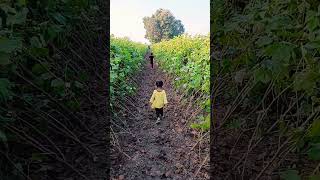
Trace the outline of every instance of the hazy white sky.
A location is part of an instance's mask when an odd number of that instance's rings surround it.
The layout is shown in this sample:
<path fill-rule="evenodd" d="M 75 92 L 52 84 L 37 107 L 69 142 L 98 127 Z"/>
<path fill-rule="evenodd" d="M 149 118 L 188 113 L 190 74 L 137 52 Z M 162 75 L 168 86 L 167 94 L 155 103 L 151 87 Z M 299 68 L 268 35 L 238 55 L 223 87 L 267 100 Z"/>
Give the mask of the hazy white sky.
<path fill-rule="evenodd" d="M 170 10 L 177 19 L 181 20 L 185 28 L 185 32 L 192 35 L 199 34 L 208 34 L 210 31 L 210 4 L 209 0 L 110 0 L 110 33 L 118 37 L 128 36 L 132 41 L 147 42 L 149 41 L 144 38 L 145 34 L 145 31 L 143 23 L 143 17 L 148 16 L 150 17 L 157 9 L 162 8 Z"/>

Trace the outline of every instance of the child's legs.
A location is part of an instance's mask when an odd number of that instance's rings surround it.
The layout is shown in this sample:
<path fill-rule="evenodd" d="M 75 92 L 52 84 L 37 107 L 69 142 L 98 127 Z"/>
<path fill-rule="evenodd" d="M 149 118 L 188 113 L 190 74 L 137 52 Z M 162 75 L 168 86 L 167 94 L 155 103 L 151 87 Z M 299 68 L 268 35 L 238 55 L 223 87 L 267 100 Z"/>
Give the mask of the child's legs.
<path fill-rule="evenodd" d="M 163 108 L 155 108 L 157 117 L 163 117 Z"/>
<path fill-rule="evenodd" d="M 163 108 L 160 108 L 159 111 L 160 116 L 163 117 Z"/>
<path fill-rule="evenodd" d="M 155 108 L 156 112 L 157 118 L 161 116 L 160 115 L 161 113 L 159 108 Z"/>

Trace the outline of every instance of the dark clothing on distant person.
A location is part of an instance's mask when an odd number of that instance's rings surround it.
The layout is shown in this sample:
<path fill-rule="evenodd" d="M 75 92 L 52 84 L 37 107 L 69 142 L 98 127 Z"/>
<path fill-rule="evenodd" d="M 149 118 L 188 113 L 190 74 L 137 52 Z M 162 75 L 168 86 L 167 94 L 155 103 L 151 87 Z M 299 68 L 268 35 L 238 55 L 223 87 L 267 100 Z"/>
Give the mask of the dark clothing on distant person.
<path fill-rule="evenodd" d="M 153 63 L 154 57 L 155 56 L 151 55 L 149 57 L 151 65 L 152 69 L 153 67 Z"/>

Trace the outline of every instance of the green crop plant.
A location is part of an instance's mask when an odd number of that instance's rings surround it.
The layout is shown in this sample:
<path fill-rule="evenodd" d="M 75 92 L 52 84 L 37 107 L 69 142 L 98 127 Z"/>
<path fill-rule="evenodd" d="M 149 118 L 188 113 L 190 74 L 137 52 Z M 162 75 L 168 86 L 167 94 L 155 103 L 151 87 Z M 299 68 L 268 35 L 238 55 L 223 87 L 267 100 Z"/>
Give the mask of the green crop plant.
<path fill-rule="evenodd" d="M 273 135 L 293 139 L 291 143 L 296 145 L 294 149 L 298 155 L 307 154 L 311 161 L 319 160 L 319 118 L 320 106 L 319 102 L 320 96 L 320 65 L 319 61 L 320 33 L 320 2 L 313 0 L 291 0 L 249 1 L 245 9 L 236 9 L 220 0 L 212 0 L 213 8 L 211 13 L 212 27 L 214 60 L 212 61 L 214 69 L 212 76 L 223 78 L 223 86 L 220 93 L 224 104 L 228 105 L 227 112 L 221 124 L 224 125 L 232 123 L 236 120 L 242 123 L 237 129 L 254 127 L 260 131 L 259 136 L 265 137 L 271 130 L 280 132 Z M 283 177 L 300 176 L 298 172 L 290 171 L 289 175 L 284 175 Z M 256 177 L 261 177 L 264 170 Z M 313 175 L 320 171 L 316 169 Z M 252 136 L 258 136 L 254 132 Z"/>
<path fill-rule="evenodd" d="M 105 30 L 100 27 L 105 25 L 98 21 L 104 21 L 104 4 L 97 1 L 81 0 L 1 0 L 0 5 L 0 164 L 0 179 L 49 179 L 48 175 L 54 171 L 60 166 L 66 171 L 70 171 L 75 178 L 84 177 L 84 172 L 80 166 L 76 168 L 72 167 L 72 158 L 66 160 L 65 156 L 76 147 L 83 149 L 85 153 L 91 153 L 90 148 L 82 142 L 83 140 L 79 134 L 88 132 L 90 122 L 96 121 L 88 114 L 98 109 L 94 99 L 100 96 L 94 90 L 92 83 L 103 81 L 102 72 L 105 72 L 100 64 L 99 60 L 102 56 L 100 50 L 108 48 Z M 54 173 L 56 178 L 61 178 L 61 173 Z M 87 107 L 93 107 L 89 112 Z M 101 43 L 97 46 L 99 39 Z"/>
<path fill-rule="evenodd" d="M 141 43 L 137 43 L 125 38 L 117 38 L 112 35 L 110 42 L 110 61 L 111 65 L 110 76 L 110 83 L 111 103 L 118 98 L 122 97 L 125 95 L 132 95 L 136 87 L 131 84 L 128 80 L 139 71 L 143 62 L 143 58 L 145 54 L 147 49 L 145 45 Z"/>
<path fill-rule="evenodd" d="M 208 130 L 210 126 L 210 114 L 208 114 L 210 111 L 210 88 L 209 90 L 210 82 L 210 41 L 209 36 L 199 36 L 181 35 L 170 40 L 166 40 L 159 43 L 154 44 L 152 47 L 154 53 L 162 69 L 164 69 L 166 72 L 175 77 L 175 81 L 174 82 L 175 86 L 183 92 L 189 95 L 192 95 L 196 92 L 201 95 L 201 99 L 200 105 L 204 108 L 205 113 L 199 117 L 199 123 L 192 124 L 191 127 L 206 130 Z"/>

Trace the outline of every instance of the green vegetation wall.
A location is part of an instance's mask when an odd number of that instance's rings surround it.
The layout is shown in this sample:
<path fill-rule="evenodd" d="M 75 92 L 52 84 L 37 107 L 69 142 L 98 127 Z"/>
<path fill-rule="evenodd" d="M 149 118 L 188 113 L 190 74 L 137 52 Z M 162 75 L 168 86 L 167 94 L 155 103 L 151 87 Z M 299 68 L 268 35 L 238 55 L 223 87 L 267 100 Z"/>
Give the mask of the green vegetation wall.
<path fill-rule="evenodd" d="M 88 139 L 92 134 L 94 124 L 103 127 L 102 122 L 97 115 L 105 117 L 107 105 L 106 87 L 107 85 L 106 66 L 107 39 L 106 14 L 107 4 L 99 1 L 77 0 L 26 0 L 13 1 L 5 0 L 0 2 L 0 137 L 0 177 L 5 180 L 13 179 L 17 180 L 24 179 L 64 179 L 71 177 L 78 179 L 83 179 L 88 175 L 95 176 L 93 171 L 85 167 L 91 164 L 100 175 L 106 173 L 99 170 L 97 166 L 100 162 L 92 163 L 93 158 L 105 161 L 105 157 L 98 157 L 95 152 L 97 148 L 89 144 L 107 143 L 106 139 Z M 88 161 L 84 162 L 79 159 L 75 161 L 80 155 L 74 152 L 80 152 Z M 93 130 L 100 135 L 104 129 Z"/>
<path fill-rule="evenodd" d="M 223 107 L 227 112 L 221 126 L 227 125 L 237 129 L 246 129 L 255 127 L 260 135 L 254 134 L 251 136 L 258 136 L 263 139 L 258 142 L 265 142 L 266 135 L 272 131 L 278 131 L 271 136 L 294 140 L 288 144 L 295 146 L 294 150 L 297 156 L 307 155 L 310 160 L 308 164 L 315 168 L 315 163 L 320 160 L 319 156 L 320 131 L 319 127 L 320 123 L 320 65 L 319 61 L 320 33 L 320 20 L 320 2 L 313 0 L 289 0 L 251 1 L 243 10 L 236 9 L 220 0 L 212 0 L 213 7 L 211 13 L 213 42 L 214 76 L 221 78 L 222 89 L 213 89 L 221 94 L 221 101 L 227 106 Z M 299 167 L 296 174 L 302 173 L 304 177 L 311 175 L 313 170 L 307 170 L 303 167 Z M 254 112 L 261 112 L 262 116 L 255 115 Z M 260 172 L 256 177 L 261 177 L 264 172 Z M 315 169 L 314 174 L 320 170 Z"/>
<path fill-rule="evenodd" d="M 190 95 L 198 94 L 200 100 L 199 105 L 201 105 L 206 112 L 210 112 L 210 94 L 209 90 L 210 80 L 210 63 L 209 58 L 210 51 L 209 47 L 210 45 L 210 41 L 209 36 L 198 36 L 192 37 L 187 35 L 183 35 L 174 38 L 170 40 L 163 41 L 159 43 L 154 44 L 152 47 L 155 56 L 161 67 L 166 72 L 174 76 L 175 78 L 174 84 L 183 92 Z M 205 117 L 201 117 L 200 125 L 194 125 L 192 126 L 202 128 L 207 130 L 209 127 L 210 119 L 210 115 L 206 115 Z"/>
<path fill-rule="evenodd" d="M 141 66 L 144 62 L 144 56 L 147 51 L 146 45 L 139 43 L 134 42 L 124 38 L 119 38 L 111 37 L 110 46 L 110 61 L 111 65 L 110 78 L 110 84 L 111 102 L 125 95 L 129 95 L 135 92 L 135 87 L 129 81 L 130 77 L 134 75 L 140 70 Z"/>

